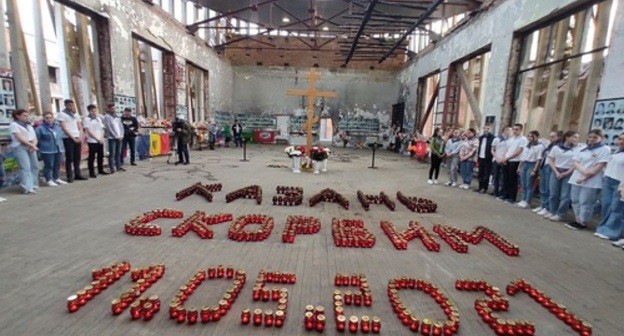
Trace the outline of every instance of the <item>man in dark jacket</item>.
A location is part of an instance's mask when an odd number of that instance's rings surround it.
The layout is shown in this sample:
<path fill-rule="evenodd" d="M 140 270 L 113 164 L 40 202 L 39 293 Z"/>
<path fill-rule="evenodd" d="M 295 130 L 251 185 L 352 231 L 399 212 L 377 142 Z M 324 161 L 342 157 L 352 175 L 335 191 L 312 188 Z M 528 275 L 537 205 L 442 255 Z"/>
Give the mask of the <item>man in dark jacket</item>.
<path fill-rule="evenodd" d="M 190 164 L 189 157 L 188 145 L 191 139 L 191 135 L 192 131 L 190 126 L 188 122 L 180 115 L 175 120 L 172 126 L 177 143 L 178 160 L 174 165 L 182 164 L 186 165 Z"/>
<path fill-rule="evenodd" d="M 122 147 L 121 151 L 127 153 L 129 150 L 131 161 L 131 165 L 135 166 L 136 138 L 138 134 L 139 130 L 139 125 L 138 121 L 136 117 L 132 116 L 130 108 L 126 108 L 123 113 L 121 120 L 124 130 L 124 134 L 122 142 Z M 119 170 L 124 171 L 124 168 L 119 168 Z M 123 166 L 123 157 L 121 163 Z"/>
<path fill-rule="evenodd" d="M 475 191 L 483 194 L 487 192 L 488 187 L 489 183 L 489 179 L 492 171 L 492 162 L 493 158 L 491 150 L 492 143 L 495 138 L 491 131 L 493 127 L 488 123 L 484 128 L 484 133 L 479 139 L 478 159 L 479 169 L 478 180 L 479 178 L 479 188 Z"/>
<path fill-rule="evenodd" d="M 242 132 L 243 128 L 241 124 L 239 123 L 237 119 L 235 119 L 234 123 L 232 126 L 232 133 L 234 138 L 235 146 L 237 147 L 241 146 L 242 148 Z"/>

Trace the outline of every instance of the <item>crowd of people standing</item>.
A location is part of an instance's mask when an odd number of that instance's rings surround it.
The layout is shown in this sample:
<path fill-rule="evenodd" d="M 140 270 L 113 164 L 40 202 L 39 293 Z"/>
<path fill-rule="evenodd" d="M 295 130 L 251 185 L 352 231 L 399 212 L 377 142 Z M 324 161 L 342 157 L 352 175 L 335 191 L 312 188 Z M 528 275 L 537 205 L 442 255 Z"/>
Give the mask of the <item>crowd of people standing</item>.
<path fill-rule="evenodd" d="M 535 130 L 525 133 L 522 123 L 503 128 L 498 136 L 493 135 L 491 125 L 485 125 L 483 134 L 478 138 L 473 128 L 467 130 L 453 129 L 446 133 L 437 127 L 429 142 L 431 161 L 428 184 L 437 184 L 441 165 L 445 161 L 448 172 L 448 181 L 445 186 L 470 189 L 476 164 L 478 168 L 478 186 L 474 191 L 485 195 L 492 185 L 491 195 L 501 201 L 525 209 L 531 208 L 534 213 L 554 222 L 565 222 L 566 227 L 576 230 L 587 229 L 590 221 L 596 212 L 600 212 L 600 220 L 594 235 L 603 239 L 612 240 L 614 245 L 624 248 L 624 132 L 616 141 L 617 149 L 613 150 L 604 142 L 603 132 L 599 129 L 590 130 L 585 144 L 579 144 L 580 137 L 577 131 L 550 132 L 547 139 L 540 138 L 540 133 Z M 535 191 L 539 193 L 539 200 L 532 209 Z M 570 213 L 573 220 L 567 220 Z"/>
<path fill-rule="evenodd" d="M 117 117 L 114 104 L 109 104 L 103 117 L 98 113 L 98 109 L 94 104 L 87 107 L 88 115 L 82 119 L 76 111 L 73 100 L 65 100 L 64 104 L 65 108 L 55 117 L 50 111 L 43 114 L 43 122 L 35 128 L 31 124 L 30 113 L 23 109 L 15 110 L 12 116 L 14 120 L 9 127 L 11 138 L 10 148 L 19 166 L 20 184 L 25 194 L 36 194 L 39 187 L 39 160 L 43 161 L 43 174 L 47 186 L 56 187 L 77 181 L 83 181 L 103 175 L 107 175 L 125 171 L 123 166 L 122 153 L 129 152 L 130 164 L 135 165 L 135 140 L 140 125 L 129 109 L 125 110 L 122 117 Z M 83 139 L 86 139 L 88 147 L 88 157 L 87 162 L 89 177 L 83 176 L 80 165 L 81 161 Z M 64 156 L 66 180 L 61 179 L 60 169 Z M 108 172 L 104 168 L 105 143 L 108 150 Z"/>

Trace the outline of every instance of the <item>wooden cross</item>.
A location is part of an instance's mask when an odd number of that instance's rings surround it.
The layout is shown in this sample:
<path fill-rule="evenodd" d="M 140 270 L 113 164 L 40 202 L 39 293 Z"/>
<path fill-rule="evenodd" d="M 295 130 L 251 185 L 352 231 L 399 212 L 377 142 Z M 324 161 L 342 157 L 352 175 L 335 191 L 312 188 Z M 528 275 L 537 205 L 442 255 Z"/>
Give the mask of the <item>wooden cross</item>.
<path fill-rule="evenodd" d="M 304 128 L 306 132 L 306 141 L 307 153 L 310 153 L 312 145 L 312 126 L 319 121 L 319 117 L 314 117 L 314 102 L 316 97 L 336 98 L 335 92 L 330 92 L 316 91 L 315 86 L 316 81 L 320 79 L 319 75 L 315 72 L 315 68 L 311 68 L 309 73 L 304 76 L 309 80 L 309 86 L 308 90 L 288 90 L 286 95 L 293 96 L 305 96 L 308 98 L 307 115 L 307 121 Z"/>

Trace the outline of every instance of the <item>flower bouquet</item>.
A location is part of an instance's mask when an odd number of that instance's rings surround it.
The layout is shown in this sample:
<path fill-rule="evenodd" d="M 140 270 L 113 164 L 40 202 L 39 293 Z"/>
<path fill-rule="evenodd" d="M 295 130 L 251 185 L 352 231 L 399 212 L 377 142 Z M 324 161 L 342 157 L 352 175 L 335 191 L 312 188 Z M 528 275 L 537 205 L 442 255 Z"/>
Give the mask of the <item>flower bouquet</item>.
<path fill-rule="evenodd" d="M 300 167 L 301 165 L 301 157 L 305 155 L 306 150 L 305 146 L 289 146 L 291 147 L 287 147 L 284 151 L 292 160 L 292 169 L 293 173 L 301 173 Z"/>
<path fill-rule="evenodd" d="M 322 172 L 327 172 L 327 161 L 328 157 L 331 152 L 331 150 L 327 148 L 324 148 L 320 146 L 315 146 L 311 148 L 310 158 L 313 162 L 314 168 L 314 173 L 319 175 L 319 169 L 321 168 L 321 164 L 323 164 Z"/>

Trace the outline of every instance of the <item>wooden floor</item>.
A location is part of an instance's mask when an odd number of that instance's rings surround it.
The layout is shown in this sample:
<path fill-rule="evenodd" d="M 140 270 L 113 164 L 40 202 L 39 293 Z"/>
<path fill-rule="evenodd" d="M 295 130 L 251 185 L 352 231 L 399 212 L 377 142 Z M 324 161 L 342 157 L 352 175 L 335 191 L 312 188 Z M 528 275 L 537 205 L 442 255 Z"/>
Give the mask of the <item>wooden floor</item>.
<path fill-rule="evenodd" d="M 474 300 L 483 295 L 455 291 L 453 284 L 457 278 L 484 279 L 502 289 L 514 278 L 523 277 L 594 325 L 594 335 L 624 335 L 622 304 L 624 300 L 624 252 L 586 232 L 572 232 L 562 225 L 540 219 L 527 210 L 522 210 L 472 192 L 425 184 L 428 167 L 390 153 L 380 153 L 377 158 L 378 170 L 369 169 L 371 152 L 337 149 L 326 175 L 293 174 L 284 168 L 269 168 L 268 164 L 291 164 L 279 147 L 258 147 L 250 146 L 250 162 L 240 162 L 240 151 L 232 148 L 191 153 L 193 165 L 173 167 L 160 158 L 132 167 L 126 172 L 52 189 L 43 186 L 38 195 L 30 196 L 9 192 L 2 194 L 8 201 L 0 205 L 0 335 L 304 335 L 302 316 L 306 304 L 331 306 L 335 272 L 365 273 L 371 286 L 374 302 L 372 308 L 349 308 L 347 314 L 381 316 L 385 335 L 410 335 L 392 312 L 385 291 L 389 278 L 397 276 L 421 277 L 437 284 L 457 305 L 461 314 L 460 335 L 494 335 L 479 319 L 473 308 Z M 89 283 L 91 269 L 128 258 L 134 268 L 163 261 L 166 265 L 166 275 L 145 294 L 159 295 L 166 307 L 178 288 L 198 269 L 218 264 L 231 264 L 246 271 L 251 282 L 262 268 L 296 272 L 298 282 L 290 288 L 289 316 L 283 330 L 240 326 L 240 310 L 249 307 L 270 308 L 270 304 L 255 304 L 251 298 L 251 285 L 247 284 L 229 314 L 217 324 L 177 325 L 162 311 L 150 322 L 130 322 L 128 313 L 114 318 L 110 313 L 110 301 L 131 284 L 128 275 L 74 314 L 66 313 L 65 298 Z M 216 226 L 214 240 L 200 240 L 193 232 L 182 238 L 171 238 L 168 233 L 176 221 L 159 219 L 164 235 L 152 238 L 128 236 L 123 231 L 123 223 L 141 212 L 163 207 L 177 207 L 189 214 L 195 210 L 232 213 L 236 216 L 251 213 L 269 214 L 277 220 L 275 230 L 265 242 L 239 243 L 227 240 L 227 224 Z M 521 257 L 508 257 L 488 243 L 470 247 L 469 254 L 457 254 L 441 241 L 440 253 L 427 252 L 418 240 L 412 241 L 406 251 L 396 251 L 379 227 L 379 220 L 388 219 L 400 228 L 406 228 L 409 220 L 419 220 L 430 230 L 434 223 L 445 223 L 468 229 L 485 224 L 521 247 Z M 424 216 L 412 213 L 399 204 L 395 213 L 378 204 L 365 213 L 355 198 L 358 189 L 370 194 L 382 191 L 393 195 L 398 191 L 432 199 L 440 205 L 438 214 Z M 315 207 L 277 207 L 270 204 L 277 185 L 303 186 L 305 200 L 321 189 L 331 187 L 348 197 L 352 207 L 347 211 L 335 204 L 320 204 Z M 501 314 L 505 319 L 534 320 L 539 335 L 575 335 L 572 331 L 523 294 L 510 299 L 510 313 Z M 373 249 L 343 249 L 333 246 L 330 223 L 332 217 L 361 218 L 378 239 Z M 287 215 L 314 215 L 322 220 L 322 232 L 309 236 L 297 236 L 294 244 L 281 244 L 281 234 Z M 224 191 L 216 194 L 213 204 L 195 196 L 177 203 L 174 199 L 175 192 L 198 181 L 223 183 Z M 187 305 L 214 305 L 229 284 L 223 280 L 203 283 Z M 441 310 L 421 292 L 401 294 L 409 307 L 421 317 L 443 318 Z M 248 199 L 225 204 L 225 193 L 250 184 L 260 184 L 264 190 L 264 203 L 260 206 Z M 324 334 L 336 334 L 331 321 Z"/>

